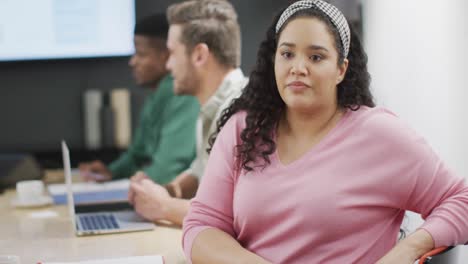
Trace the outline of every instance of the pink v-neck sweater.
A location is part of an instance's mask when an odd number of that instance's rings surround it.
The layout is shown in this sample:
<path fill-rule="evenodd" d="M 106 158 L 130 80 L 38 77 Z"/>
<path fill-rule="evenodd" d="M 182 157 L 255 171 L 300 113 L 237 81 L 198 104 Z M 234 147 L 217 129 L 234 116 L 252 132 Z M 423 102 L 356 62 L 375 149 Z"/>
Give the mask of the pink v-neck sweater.
<path fill-rule="evenodd" d="M 241 144 L 240 133 L 245 126 L 245 113 L 238 113 L 231 118 L 222 130 L 211 153 L 201 185 L 184 222 L 183 246 L 189 260 L 194 239 L 202 231 L 208 228 L 218 228 L 233 237 L 246 249 L 274 263 L 374 263 L 394 246 L 406 210 L 420 213 L 426 220 L 422 227 L 431 234 L 437 246 L 457 244 L 468 240 L 468 188 L 464 180 L 448 169 L 423 138 L 408 127 L 391 112 L 382 108 L 361 107 L 359 111 L 348 111 L 334 128 L 322 140 L 299 159 L 287 165 L 281 164 L 276 153 L 271 155 L 271 164 L 263 170 L 236 173 L 234 146 Z"/>

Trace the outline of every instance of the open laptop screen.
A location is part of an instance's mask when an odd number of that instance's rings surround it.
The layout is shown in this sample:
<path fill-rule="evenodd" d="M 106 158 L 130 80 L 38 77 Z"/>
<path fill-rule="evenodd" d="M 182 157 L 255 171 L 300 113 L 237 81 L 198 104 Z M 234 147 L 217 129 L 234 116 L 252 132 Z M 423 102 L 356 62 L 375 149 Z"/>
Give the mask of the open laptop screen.
<path fill-rule="evenodd" d="M 69 150 L 64 140 L 61 143 L 63 160 L 64 170 L 65 180 L 67 192 L 67 203 L 69 211 L 69 216 L 71 217 L 72 221 L 74 227 L 76 227 L 75 221 L 75 217 L 74 202 L 72 190 L 72 183 L 71 172 L 70 157 Z"/>

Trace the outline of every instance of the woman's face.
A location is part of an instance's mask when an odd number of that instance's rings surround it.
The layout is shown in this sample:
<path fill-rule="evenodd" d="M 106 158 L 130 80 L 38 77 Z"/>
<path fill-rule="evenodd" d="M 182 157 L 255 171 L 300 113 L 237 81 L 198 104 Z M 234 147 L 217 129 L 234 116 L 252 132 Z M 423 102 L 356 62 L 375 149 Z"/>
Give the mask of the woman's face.
<path fill-rule="evenodd" d="M 336 49 L 334 39 L 332 34 L 330 34 L 325 23 L 315 18 L 305 17 L 300 17 L 289 22 L 283 30 L 279 37 L 277 50 L 275 56 L 275 76 L 280 95 L 289 110 L 294 110 L 304 112 L 316 111 L 328 107 L 336 107 L 337 90 L 337 86 L 343 79 L 348 63 L 347 59 L 342 65 L 338 65 L 338 53 Z"/>

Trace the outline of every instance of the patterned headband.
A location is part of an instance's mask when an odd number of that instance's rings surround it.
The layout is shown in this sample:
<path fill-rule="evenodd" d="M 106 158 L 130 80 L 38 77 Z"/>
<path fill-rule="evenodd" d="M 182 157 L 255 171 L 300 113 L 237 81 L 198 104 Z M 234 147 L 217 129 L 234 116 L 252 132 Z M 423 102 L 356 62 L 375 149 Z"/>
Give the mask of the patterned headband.
<path fill-rule="evenodd" d="M 281 28 L 284 24 L 292 15 L 301 10 L 312 8 L 316 8 L 324 13 L 329 17 L 339 33 L 340 37 L 344 50 L 344 55 L 345 59 L 348 56 L 350 44 L 350 31 L 349 26 L 343 14 L 334 6 L 321 0 L 303 0 L 294 3 L 289 6 L 281 15 L 277 23 L 276 28 L 276 33 L 278 33 Z"/>

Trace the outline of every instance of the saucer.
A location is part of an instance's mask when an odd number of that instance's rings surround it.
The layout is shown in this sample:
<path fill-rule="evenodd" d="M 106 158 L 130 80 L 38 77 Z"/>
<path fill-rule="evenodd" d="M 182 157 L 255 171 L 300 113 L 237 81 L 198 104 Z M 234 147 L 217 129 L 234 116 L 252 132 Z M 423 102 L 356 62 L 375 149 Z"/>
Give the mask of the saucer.
<path fill-rule="evenodd" d="M 44 195 L 37 198 L 33 201 L 27 202 L 23 202 L 18 199 L 18 197 L 13 198 L 11 202 L 12 205 L 16 207 L 23 208 L 31 208 L 44 206 L 52 204 L 53 201 L 51 197 L 49 196 Z"/>

